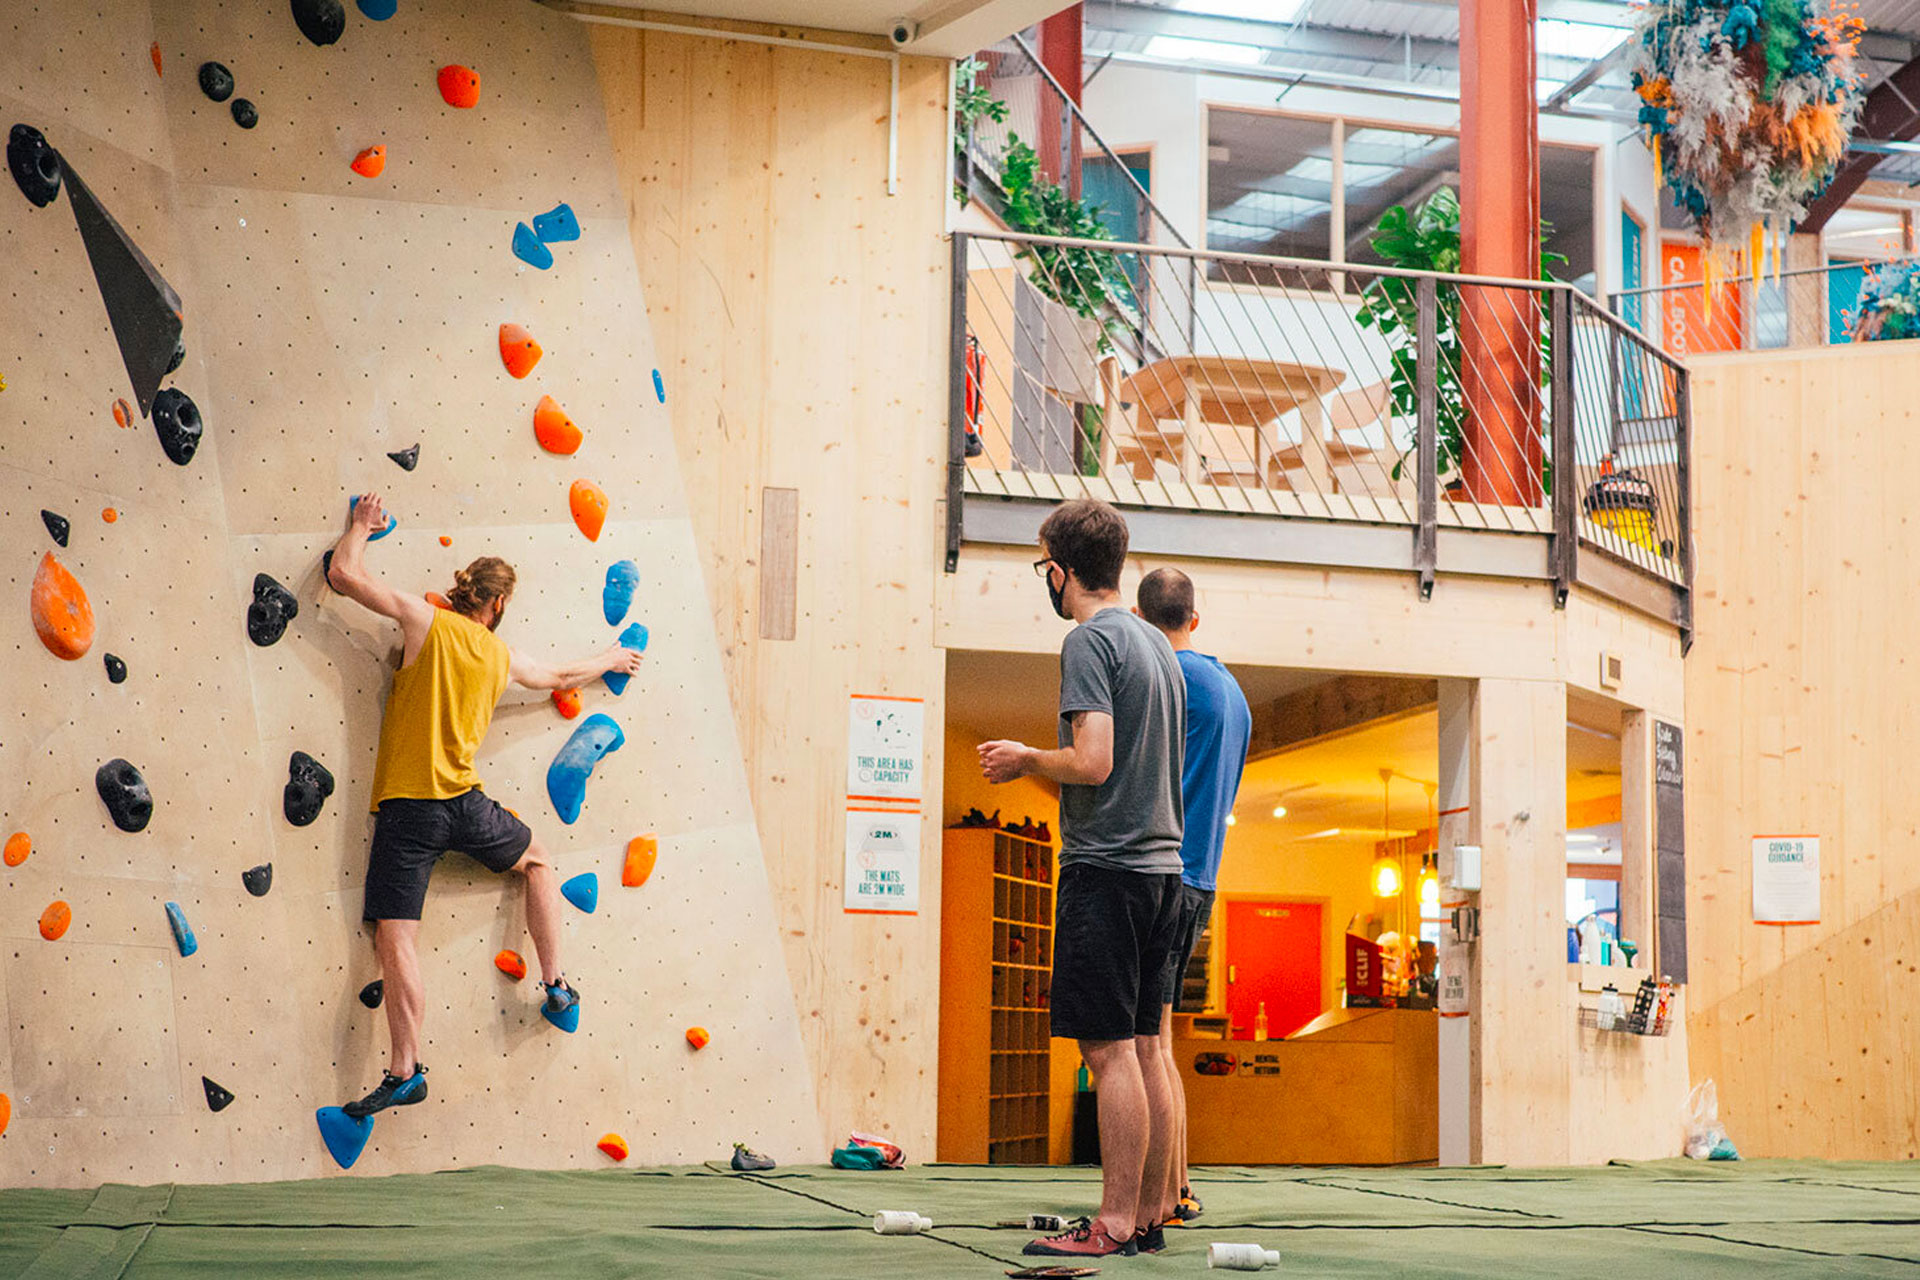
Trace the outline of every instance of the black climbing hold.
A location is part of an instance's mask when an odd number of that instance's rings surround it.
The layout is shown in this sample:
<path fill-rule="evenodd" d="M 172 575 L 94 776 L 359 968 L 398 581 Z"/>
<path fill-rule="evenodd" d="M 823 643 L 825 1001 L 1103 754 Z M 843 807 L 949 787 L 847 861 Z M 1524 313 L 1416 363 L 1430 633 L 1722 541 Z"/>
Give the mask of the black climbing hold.
<path fill-rule="evenodd" d="M 64 167 L 65 181 L 78 227 L 142 416 L 149 412 L 160 383 L 181 342 L 183 307 L 178 295 L 100 203 L 74 169 Z"/>
<path fill-rule="evenodd" d="M 118 828 L 126 832 L 139 832 L 145 829 L 152 817 L 153 803 L 148 786 L 137 768 L 125 759 L 115 758 L 100 767 L 96 773 L 96 789 Z"/>
<path fill-rule="evenodd" d="M 282 636 L 288 624 L 298 613 L 298 603 L 291 593 L 269 574 L 261 573 L 256 575 L 253 586 L 253 600 L 248 609 L 247 624 L 250 639 L 258 646 L 265 647 L 276 643 Z"/>
<path fill-rule="evenodd" d="M 359 993 L 359 1000 L 366 1007 L 370 1009 L 376 1009 L 381 1005 L 383 998 L 383 980 L 376 980 L 363 987 Z"/>
<path fill-rule="evenodd" d="M 341 0 L 292 0 L 292 10 L 295 21 L 303 35 L 316 46 L 330 46 L 341 38 L 345 25 L 345 11 Z"/>
<path fill-rule="evenodd" d="M 63 517 L 43 509 L 41 513 L 43 522 L 56 543 L 63 548 L 68 546 L 70 527 L 69 521 Z"/>
<path fill-rule="evenodd" d="M 173 354 L 164 373 L 170 374 L 179 368 L 184 361 L 186 353 L 183 337 L 176 342 Z"/>
<path fill-rule="evenodd" d="M 273 875 L 272 863 L 265 863 L 243 871 L 243 882 L 248 892 L 255 897 L 265 896 L 270 891 Z"/>
<path fill-rule="evenodd" d="M 153 422 L 164 451 L 175 464 L 185 466 L 192 460 L 202 437 L 204 425 L 196 405 L 185 393 L 170 387 L 157 392 L 152 401 Z"/>
<path fill-rule="evenodd" d="M 235 1100 L 235 1095 L 231 1092 L 204 1075 L 202 1080 L 207 1102 L 210 1110 L 216 1113 L 221 1111 Z"/>
<path fill-rule="evenodd" d="M 11 128 L 7 150 L 8 165 L 17 183 L 28 200 L 37 207 L 46 207 L 57 195 L 61 184 L 64 166 L 59 155 L 48 143 L 40 131 L 26 124 L 17 123 Z"/>
<path fill-rule="evenodd" d="M 230 71 L 222 64 L 216 61 L 209 61 L 201 65 L 198 72 L 199 84 L 204 94 L 214 102 L 224 102 L 234 93 L 235 81 Z"/>
<path fill-rule="evenodd" d="M 258 113 L 256 107 L 249 99 L 237 98 L 232 101 L 230 112 L 236 124 L 241 128 L 251 130 L 258 122 Z"/>
<path fill-rule="evenodd" d="M 125 682 L 128 675 L 128 670 L 124 661 L 116 655 L 107 652 L 104 656 L 104 664 L 110 682 L 117 685 Z"/>
<path fill-rule="evenodd" d="M 421 445 L 417 443 L 406 450 L 389 452 L 387 456 L 404 470 L 410 472 L 414 470 L 418 464 Z"/>
<path fill-rule="evenodd" d="M 329 771 L 314 758 L 302 751 L 294 751 L 290 759 L 289 776 L 283 795 L 283 809 L 288 822 L 297 827 L 310 825 L 321 812 L 325 799 L 333 793 L 335 782 Z"/>

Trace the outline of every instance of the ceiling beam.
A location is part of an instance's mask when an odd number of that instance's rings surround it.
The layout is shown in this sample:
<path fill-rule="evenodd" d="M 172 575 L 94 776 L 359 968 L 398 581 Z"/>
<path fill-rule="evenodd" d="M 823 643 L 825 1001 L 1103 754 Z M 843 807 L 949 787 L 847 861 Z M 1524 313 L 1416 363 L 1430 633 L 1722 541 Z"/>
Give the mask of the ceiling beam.
<path fill-rule="evenodd" d="M 1252 761 L 1351 732 L 1376 723 L 1419 713 L 1437 706 L 1437 682 L 1432 680 L 1346 675 L 1291 693 L 1253 710 L 1247 760 Z"/>
<path fill-rule="evenodd" d="M 1920 135 L 1920 113 L 1915 104 L 1920 103 L 1920 58 L 1913 59 L 1891 74 L 1868 94 L 1854 136 L 1874 141 L 1907 142 Z M 1805 233 L 1818 233 L 1832 216 L 1860 189 L 1883 158 L 1883 153 L 1855 150 L 1842 162 L 1834 178 L 1825 191 L 1812 203 L 1796 229 Z"/>

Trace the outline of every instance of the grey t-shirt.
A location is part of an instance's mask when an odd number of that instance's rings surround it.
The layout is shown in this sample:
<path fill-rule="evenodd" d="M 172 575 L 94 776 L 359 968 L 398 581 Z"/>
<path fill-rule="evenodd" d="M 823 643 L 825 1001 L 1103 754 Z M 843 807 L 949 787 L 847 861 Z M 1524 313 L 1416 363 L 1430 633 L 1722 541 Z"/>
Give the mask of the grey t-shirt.
<path fill-rule="evenodd" d="M 1060 747 L 1072 745 L 1071 714 L 1083 711 L 1107 712 L 1114 720 L 1113 768 L 1106 781 L 1097 786 L 1064 784 L 1060 795 L 1061 867 L 1086 862 L 1141 873 L 1180 873 L 1183 824 L 1182 778 L 1185 716 L 1185 682 L 1173 650 L 1162 632 L 1121 606 L 1111 606 L 1075 628 L 1063 642 L 1058 738 Z"/>

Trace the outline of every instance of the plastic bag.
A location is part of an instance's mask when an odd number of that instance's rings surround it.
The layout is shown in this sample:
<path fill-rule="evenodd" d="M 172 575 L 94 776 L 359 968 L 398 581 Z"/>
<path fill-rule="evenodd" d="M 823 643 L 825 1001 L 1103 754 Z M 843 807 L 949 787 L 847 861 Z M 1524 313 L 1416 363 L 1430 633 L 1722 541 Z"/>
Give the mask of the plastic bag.
<path fill-rule="evenodd" d="M 1738 1160 L 1739 1156 L 1718 1117 L 1717 1087 L 1711 1078 L 1696 1085 L 1689 1095 L 1684 1111 L 1685 1135 L 1684 1153 L 1688 1158 L 1715 1160 Z"/>

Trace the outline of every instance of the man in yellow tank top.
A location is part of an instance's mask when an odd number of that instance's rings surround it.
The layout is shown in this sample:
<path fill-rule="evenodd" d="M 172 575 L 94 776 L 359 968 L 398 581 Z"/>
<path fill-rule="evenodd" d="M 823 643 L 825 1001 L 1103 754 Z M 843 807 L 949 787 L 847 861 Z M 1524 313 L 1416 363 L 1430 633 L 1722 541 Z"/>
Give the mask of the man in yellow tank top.
<path fill-rule="evenodd" d="M 637 651 L 616 646 L 592 658 L 557 666 L 539 663 L 511 650 L 495 633 L 515 586 L 515 571 L 501 559 L 483 556 L 458 573 L 445 609 L 391 587 L 365 568 L 365 545 L 387 522 L 378 493 L 359 497 L 348 529 L 329 556 L 328 581 L 335 591 L 400 624 L 404 648 L 383 719 L 372 794 L 374 825 L 363 917 L 374 924 L 391 1040 L 391 1062 L 380 1086 L 343 1110 L 357 1118 L 390 1106 L 416 1104 L 426 1097 L 425 1069 L 417 1057 L 425 997 L 416 952 L 418 930 L 432 866 L 446 850 L 464 853 L 496 873 L 513 871 L 525 879 L 527 920 L 539 960 L 549 1019 L 578 1008 L 579 997 L 562 973 L 560 882 L 543 846 L 517 817 L 484 794 L 473 762 L 508 682 L 539 691 L 578 687 L 608 672 L 637 673 L 643 658 Z"/>

